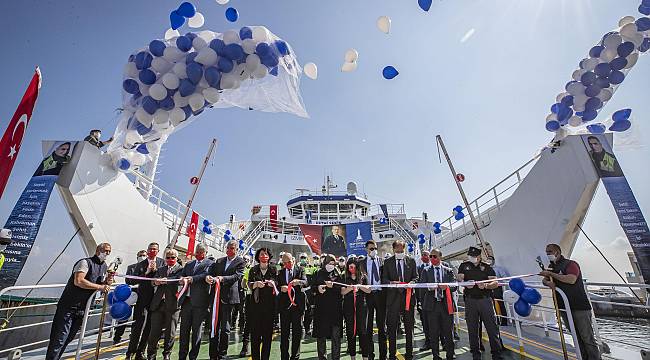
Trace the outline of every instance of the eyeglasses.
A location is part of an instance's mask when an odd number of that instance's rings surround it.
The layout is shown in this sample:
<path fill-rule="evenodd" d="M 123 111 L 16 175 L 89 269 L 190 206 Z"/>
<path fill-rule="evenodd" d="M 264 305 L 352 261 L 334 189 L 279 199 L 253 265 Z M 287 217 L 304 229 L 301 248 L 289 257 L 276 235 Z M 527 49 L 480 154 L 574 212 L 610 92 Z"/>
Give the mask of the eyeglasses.
<path fill-rule="evenodd" d="M 372 251 L 377 250 L 377 248 L 368 248 L 368 250 Z"/>
<path fill-rule="evenodd" d="M 174 259 L 177 257 L 175 256 L 167 256 L 166 259 Z"/>

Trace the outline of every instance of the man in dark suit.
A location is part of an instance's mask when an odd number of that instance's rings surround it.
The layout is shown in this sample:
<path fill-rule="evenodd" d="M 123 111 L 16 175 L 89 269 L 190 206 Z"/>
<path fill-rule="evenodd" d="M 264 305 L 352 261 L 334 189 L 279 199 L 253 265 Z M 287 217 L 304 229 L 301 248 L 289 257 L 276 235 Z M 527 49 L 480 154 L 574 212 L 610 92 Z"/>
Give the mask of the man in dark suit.
<path fill-rule="evenodd" d="M 302 337 L 302 317 L 305 311 L 305 295 L 301 289 L 307 285 L 307 281 L 304 269 L 300 266 L 296 265 L 292 254 L 287 252 L 282 256 L 282 260 L 284 267 L 278 274 L 277 283 L 280 288 L 280 293 L 278 302 L 280 317 L 281 341 L 281 360 L 298 360 L 300 357 L 300 344 Z M 291 295 L 294 299 L 294 306 L 291 302 L 289 296 L 289 283 L 292 286 Z M 291 332 L 291 355 L 289 352 L 289 336 Z"/>
<path fill-rule="evenodd" d="M 151 322 L 151 329 L 148 340 L 147 351 L 147 360 L 155 360 L 158 347 L 158 341 L 163 334 L 163 360 L 169 360 L 176 336 L 176 329 L 178 321 L 179 313 L 177 294 L 179 290 L 179 281 L 174 281 L 166 282 L 167 279 L 171 280 L 180 279 L 183 267 L 177 263 L 178 253 L 175 249 L 167 249 L 165 251 L 166 265 L 159 268 L 156 273 L 156 278 L 161 279 L 154 281 L 155 291 L 150 304 Z"/>
<path fill-rule="evenodd" d="M 195 250 L 195 260 L 190 261 L 185 265 L 181 274 L 184 281 L 188 283 L 188 289 L 179 297 L 179 304 L 181 308 L 180 318 L 181 316 L 179 347 L 179 360 L 186 360 L 188 353 L 191 360 L 196 360 L 198 356 L 201 342 L 202 326 L 208 314 L 208 309 L 210 305 L 210 288 L 205 281 L 209 267 L 212 265 L 213 261 L 205 258 L 206 254 L 206 247 L 202 244 L 197 244 Z M 191 351 L 190 348 L 190 338 L 191 340 Z"/>
<path fill-rule="evenodd" d="M 384 290 L 386 291 L 386 306 L 387 322 L 389 345 L 389 359 L 393 360 L 396 359 L 396 349 L 397 328 L 401 317 L 403 318 L 406 341 L 406 353 L 404 357 L 407 360 L 413 359 L 413 336 L 414 320 L 415 294 L 410 295 L 409 303 L 406 303 L 406 297 L 410 292 L 403 288 L 389 288 Z M 395 240 L 392 245 L 394 255 L 388 258 L 384 263 L 382 274 L 382 284 L 392 284 L 413 283 L 417 281 L 418 275 L 415 261 L 410 257 L 406 256 L 404 252 L 406 243 L 402 240 Z"/>
<path fill-rule="evenodd" d="M 126 359 L 130 360 L 134 355 L 136 360 L 144 360 L 145 356 L 144 352 L 146 347 L 151 325 L 149 311 L 150 305 L 154 292 L 152 281 L 146 280 L 130 280 L 129 285 L 138 285 L 136 292 L 138 295 L 138 299 L 135 305 L 133 314 L 134 320 L 131 330 L 129 344 L 126 355 Z M 147 252 L 147 258 L 139 262 L 134 269 L 133 275 L 143 277 L 154 278 L 158 269 L 165 265 L 165 261 L 157 256 L 159 249 L 158 243 L 153 242 L 148 245 Z"/>
<path fill-rule="evenodd" d="M 364 285 L 371 285 L 371 293 L 366 295 L 367 311 L 367 326 L 366 333 L 369 353 L 368 354 L 368 359 L 373 360 L 375 357 L 374 353 L 373 334 L 375 319 L 378 330 L 379 360 L 386 360 L 387 353 L 386 336 L 386 292 L 379 288 L 372 288 L 372 285 L 381 285 L 381 276 L 383 264 L 383 259 L 378 256 L 377 243 L 373 240 L 368 240 L 365 245 L 367 256 L 364 261 L 359 262 L 359 271 L 366 275 L 367 283 Z"/>
<path fill-rule="evenodd" d="M 423 332 L 425 336 L 425 341 L 423 345 L 420 349 L 420 351 L 425 351 L 430 349 L 433 342 L 430 340 L 429 333 L 429 327 L 427 309 L 422 305 L 426 289 L 415 289 L 417 296 L 417 303 L 418 301 L 417 310 L 419 313 L 422 326 Z M 422 272 L 431 266 L 430 259 L 430 251 L 423 249 L 421 251 L 421 263 L 417 269 L 419 280 L 422 276 Z"/>
<path fill-rule="evenodd" d="M 340 226 L 336 225 L 331 227 L 332 234 L 328 236 L 323 240 L 321 248 L 322 253 L 334 255 L 336 257 L 343 256 L 347 256 L 346 244 L 344 237 L 340 233 Z"/>
<path fill-rule="evenodd" d="M 116 327 L 113 339 L 113 344 L 115 345 L 121 342 L 121 339 L 125 332 L 127 325 L 121 325 L 129 320 L 124 320 L 122 321 L 118 321 L 119 326 Z M 135 274 L 135 269 L 138 263 L 146 258 L 146 250 L 140 250 L 137 254 L 137 259 L 136 263 L 127 266 L 126 276 Z M 126 278 L 125 282 L 130 285 L 134 285 L 138 282 L 132 279 Z"/>
<path fill-rule="evenodd" d="M 243 259 L 236 254 L 236 249 L 238 245 L 237 241 L 231 240 L 226 245 L 226 257 L 219 258 L 209 268 L 205 281 L 211 285 L 218 281 L 220 285 L 219 311 L 218 316 L 217 330 L 214 336 L 210 340 L 210 347 L 209 352 L 211 360 L 224 359 L 227 354 L 230 329 L 230 325 L 232 309 L 234 305 L 239 303 L 239 286 L 243 275 L 245 264 Z"/>
<path fill-rule="evenodd" d="M 446 353 L 446 360 L 454 359 L 453 327 L 453 317 L 454 307 L 452 294 L 458 287 L 449 287 L 449 291 L 447 291 L 447 286 L 442 285 L 440 286 L 423 289 L 422 304 L 423 312 L 427 317 L 428 327 L 427 327 L 433 358 L 435 360 L 440 359 L 438 340 L 441 336 L 444 340 L 444 349 Z M 441 253 L 434 249 L 430 254 L 431 266 L 422 270 L 419 280 L 422 283 L 448 283 L 455 282 L 455 277 L 452 269 L 441 264 Z"/>

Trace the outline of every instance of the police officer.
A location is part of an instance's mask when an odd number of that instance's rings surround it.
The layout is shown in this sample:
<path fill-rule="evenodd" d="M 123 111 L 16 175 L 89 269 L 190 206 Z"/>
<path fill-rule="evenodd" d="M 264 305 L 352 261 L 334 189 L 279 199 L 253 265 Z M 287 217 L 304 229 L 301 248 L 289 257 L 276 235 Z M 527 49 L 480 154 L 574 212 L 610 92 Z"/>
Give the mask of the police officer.
<path fill-rule="evenodd" d="M 3 228 L 1 229 L 0 230 L 0 270 L 2 269 L 5 259 L 4 252 L 9 244 L 11 243 L 12 237 L 12 233 L 10 229 Z"/>
<path fill-rule="evenodd" d="M 467 285 L 464 290 L 464 298 L 466 318 L 471 352 L 474 360 L 481 359 L 479 327 L 481 322 L 484 324 L 488 334 L 492 359 L 502 359 L 501 354 L 502 349 L 499 331 L 496 321 L 491 295 L 492 290 L 499 286 L 495 280 L 488 282 L 483 282 L 473 285 Z M 457 276 L 459 281 L 482 281 L 496 279 L 496 274 L 492 267 L 481 261 L 481 250 L 475 247 L 470 247 L 467 254 L 470 261 L 464 262 L 460 265 Z"/>

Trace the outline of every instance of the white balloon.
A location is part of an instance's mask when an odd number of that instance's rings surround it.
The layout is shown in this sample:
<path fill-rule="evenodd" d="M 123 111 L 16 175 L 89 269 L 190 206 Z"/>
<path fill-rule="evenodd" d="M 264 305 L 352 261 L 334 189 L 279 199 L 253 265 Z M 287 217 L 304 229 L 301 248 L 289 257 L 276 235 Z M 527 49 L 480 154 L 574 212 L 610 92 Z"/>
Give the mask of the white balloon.
<path fill-rule="evenodd" d="M 154 130 L 157 132 L 162 132 L 170 128 L 170 123 L 169 121 L 165 121 L 165 122 L 158 123 L 154 122 L 152 128 Z"/>
<path fill-rule="evenodd" d="M 203 90 L 204 89 L 210 87 L 207 81 L 203 76 L 197 85 L 197 89 Z"/>
<path fill-rule="evenodd" d="M 153 119 L 153 117 L 142 108 L 141 107 L 136 110 L 135 115 L 136 119 L 141 123 L 147 127 L 150 127 L 152 123 Z"/>
<path fill-rule="evenodd" d="M 556 102 L 559 103 L 560 103 L 563 98 L 570 95 L 569 93 L 565 92 L 558 94 L 558 96 L 556 98 Z"/>
<path fill-rule="evenodd" d="M 180 36 L 180 33 L 176 30 L 169 28 L 171 29 L 166 30 L 164 37 L 165 40 L 171 40 L 172 38 Z"/>
<path fill-rule="evenodd" d="M 220 85 L 222 89 L 234 89 L 238 87 L 239 77 L 231 72 L 231 73 L 224 74 L 221 79 Z M 257 69 L 262 68 L 266 68 L 264 67 L 260 67 Z"/>
<path fill-rule="evenodd" d="M 153 116 L 153 122 L 156 124 L 163 124 L 169 121 L 169 112 L 161 109 L 157 109 Z"/>
<path fill-rule="evenodd" d="M 356 62 L 358 59 L 359 54 L 358 53 L 356 49 L 348 49 L 345 54 L 345 62 Z"/>
<path fill-rule="evenodd" d="M 189 103 L 189 97 L 182 97 L 180 94 L 180 92 L 176 92 L 173 97 L 174 103 L 176 107 L 182 107 L 180 108 L 187 106 Z"/>
<path fill-rule="evenodd" d="M 553 113 L 549 114 L 546 118 L 546 122 L 553 121 L 557 121 L 557 115 Z"/>
<path fill-rule="evenodd" d="M 391 19 L 387 16 L 382 16 L 377 19 L 377 20 L 376 24 L 379 30 L 385 33 L 385 34 L 389 34 L 391 26 Z"/>
<path fill-rule="evenodd" d="M 599 59 L 603 61 L 604 62 L 610 62 L 615 58 L 618 56 L 617 50 L 616 46 L 612 48 L 605 48 L 601 53 Z"/>
<path fill-rule="evenodd" d="M 266 66 L 258 66 L 252 74 L 253 77 L 257 79 L 260 79 L 264 77 L 268 74 L 268 70 Z"/>
<path fill-rule="evenodd" d="M 161 144 L 157 141 L 148 142 L 146 146 L 150 153 L 158 153 L 160 150 Z"/>
<path fill-rule="evenodd" d="M 512 290 L 507 290 L 503 292 L 503 298 L 505 302 L 512 305 L 512 304 L 516 303 L 519 299 L 519 295 L 515 292 Z"/>
<path fill-rule="evenodd" d="M 138 78 L 139 72 L 135 63 L 136 62 L 127 62 L 127 63 L 124 68 L 123 72 L 125 77 L 128 77 L 136 79 Z"/>
<path fill-rule="evenodd" d="M 211 104 L 213 104 L 219 101 L 220 95 L 218 90 L 214 88 L 210 87 L 202 91 L 202 93 L 206 101 L 207 101 Z"/>
<path fill-rule="evenodd" d="M 212 49 L 208 47 L 205 47 L 199 51 L 197 56 L 195 57 L 194 61 L 203 65 L 207 67 L 213 65 L 217 63 L 218 57 L 217 53 Z"/>
<path fill-rule="evenodd" d="M 578 81 L 580 81 L 583 74 L 587 72 L 587 70 L 583 69 L 576 69 L 572 74 L 572 76 L 573 80 Z"/>
<path fill-rule="evenodd" d="M 583 107 L 586 103 L 586 102 L 590 98 L 583 93 L 574 96 L 573 99 L 574 106 L 579 106 Z"/>
<path fill-rule="evenodd" d="M 582 123 L 582 118 L 578 116 L 574 115 L 568 120 L 568 124 L 573 127 L 576 127 L 581 125 Z"/>
<path fill-rule="evenodd" d="M 125 144 L 129 146 L 130 147 L 134 145 L 143 141 L 142 136 L 135 130 L 128 130 L 125 136 Z"/>
<path fill-rule="evenodd" d="M 620 32 L 621 36 L 627 39 L 630 39 L 635 36 L 638 30 L 637 25 L 634 23 L 629 23 L 621 27 Z"/>
<path fill-rule="evenodd" d="M 214 32 L 207 30 L 202 31 L 198 32 L 198 36 L 200 37 L 208 44 L 213 40 L 216 38 L 216 34 Z"/>
<path fill-rule="evenodd" d="M 245 53 L 250 55 L 255 53 L 257 44 L 254 39 L 244 39 L 242 42 L 242 46 Z"/>
<path fill-rule="evenodd" d="M 598 58 L 588 58 L 583 61 L 582 64 L 584 68 L 585 72 L 594 70 L 595 68 L 600 62 Z"/>
<path fill-rule="evenodd" d="M 186 68 L 186 64 L 181 62 L 180 62 L 178 63 L 177 63 L 173 66 L 172 71 L 177 75 L 179 79 L 182 79 L 187 78 Z"/>
<path fill-rule="evenodd" d="M 606 48 L 612 48 L 616 49 L 621 43 L 622 39 L 621 35 L 617 34 L 610 34 L 605 38 L 603 43 Z"/>
<path fill-rule="evenodd" d="M 205 102 L 204 96 L 199 93 L 195 93 L 191 95 L 190 94 L 188 103 L 190 107 L 193 111 L 196 111 L 202 108 Z"/>
<path fill-rule="evenodd" d="M 223 33 L 223 40 L 226 45 L 234 43 L 238 43 L 240 42 L 239 33 L 233 30 L 228 30 Z"/>
<path fill-rule="evenodd" d="M 207 47 L 208 45 L 208 43 L 202 38 L 198 36 L 196 36 L 192 41 L 192 47 L 197 51 Z"/>
<path fill-rule="evenodd" d="M 572 83 L 567 86 L 567 91 L 574 96 L 584 94 L 585 86 L 580 83 L 574 82 L 576 83 Z"/>
<path fill-rule="evenodd" d="M 170 111 L 170 120 L 173 126 L 178 126 L 181 122 L 185 120 L 185 114 L 184 110 L 179 107 L 176 107 Z"/>
<path fill-rule="evenodd" d="M 179 84 L 179 80 L 178 76 L 173 73 L 170 72 L 163 75 L 161 79 L 162 84 L 168 89 L 173 90 L 178 88 Z"/>
<path fill-rule="evenodd" d="M 223 5 L 227 4 L 230 0 L 216 0 L 216 1 L 218 4 Z"/>
<path fill-rule="evenodd" d="M 627 64 L 625 67 L 625 69 L 629 69 L 633 67 L 636 64 L 639 57 L 639 53 L 637 52 L 633 52 L 632 54 L 628 55 L 629 56 L 625 59 L 627 60 Z"/>
<path fill-rule="evenodd" d="M 166 98 L 167 96 L 167 89 L 161 84 L 156 83 L 151 86 L 149 90 L 149 95 L 155 100 L 160 101 Z"/>
<path fill-rule="evenodd" d="M 347 62 L 343 64 L 341 70 L 343 72 L 351 72 L 357 69 L 357 63 L 355 62 Z"/>
<path fill-rule="evenodd" d="M 601 101 L 606 102 L 610 100 L 613 95 L 613 91 L 610 89 L 602 89 L 600 93 L 597 96 Z"/>
<path fill-rule="evenodd" d="M 145 155 L 140 153 L 136 151 L 129 151 L 127 154 L 127 160 L 129 160 L 131 164 L 135 166 L 139 166 L 143 165 L 146 161 L 147 159 Z"/>
<path fill-rule="evenodd" d="M 303 68 L 304 71 L 306 76 L 313 80 L 317 79 L 318 74 L 317 65 L 312 62 L 308 62 L 310 63 L 305 64 Z"/>
<path fill-rule="evenodd" d="M 204 24 L 204 16 L 200 13 L 198 12 L 197 11 L 193 17 L 189 19 L 188 23 L 189 27 L 194 28 L 198 28 L 203 26 Z"/>
<path fill-rule="evenodd" d="M 583 104 L 579 105 L 581 104 L 574 104 L 573 107 L 574 110 L 577 111 L 584 111 L 585 109 L 585 105 Z"/>
<path fill-rule="evenodd" d="M 156 57 L 152 60 L 151 67 L 151 68 L 157 72 L 158 73 L 165 73 L 169 71 L 172 67 L 174 65 L 162 57 Z"/>
<path fill-rule="evenodd" d="M 163 58 L 171 62 L 175 62 L 183 58 L 185 53 L 176 47 L 174 46 L 168 46 L 164 49 L 163 54 Z"/>
<path fill-rule="evenodd" d="M 261 60 L 258 55 L 254 54 L 250 54 L 246 59 L 246 61 L 245 65 L 247 70 L 252 73 L 261 65 Z"/>
<path fill-rule="evenodd" d="M 150 86 L 143 84 L 139 82 L 138 81 L 139 89 L 139 90 L 143 97 L 144 96 L 148 96 L 149 94 L 149 90 Z"/>
<path fill-rule="evenodd" d="M 635 21 L 635 17 L 633 16 L 625 16 L 619 20 L 618 26 L 621 27 L 630 23 L 634 23 Z"/>
<path fill-rule="evenodd" d="M 256 43 L 263 42 L 267 41 L 268 37 L 267 31 L 265 27 L 260 26 L 258 27 L 253 27 L 252 29 L 252 33 L 253 39 Z"/>
<path fill-rule="evenodd" d="M 645 38 L 644 33 L 640 32 L 636 32 L 629 40 L 631 42 L 635 45 L 635 51 L 641 46 Z"/>
<path fill-rule="evenodd" d="M 137 301 L 138 296 L 136 292 L 134 291 L 132 291 L 130 296 L 125 301 L 128 305 L 133 306 Z M 149 148 L 149 146 L 146 147 Z"/>

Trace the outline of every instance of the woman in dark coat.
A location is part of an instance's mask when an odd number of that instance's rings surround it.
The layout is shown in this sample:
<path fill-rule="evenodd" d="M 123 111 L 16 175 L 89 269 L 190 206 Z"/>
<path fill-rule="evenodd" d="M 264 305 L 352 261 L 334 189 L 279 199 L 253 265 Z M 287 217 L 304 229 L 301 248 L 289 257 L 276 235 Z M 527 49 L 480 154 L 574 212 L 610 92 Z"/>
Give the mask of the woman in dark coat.
<path fill-rule="evenodd" d="M 361 272 L 357 272 L 357 262 L 355 258 L 351 258 L 346 261 L 345 277 L 343 283 L 356 286 L 345 287 L 341 289 L 341 293 L 344 297 L 343 304 L 343 310 L 348 348 L 347 352 L 351 359 L 355 360 L 356 354 L 356 337 L 359 337 L 359 345 L 361 349 L 361 355 L 364 360 L 368 358 L 369 349 L 367 339 L 365 335 L 367 326 L 365 324 L 367 311 L 366 302 L 366 294 L 371 292 L 370 286 L 365 285 L 361 285 L 366 283 L 366 275 Z"/>
<path fill-rule="evenodd" d="M 323 259 L 320 270 L 315 274 L 313 286 L 317 288 L 315 295 L 314 327 L 313 336 L 317 338 L 317 350 L 319 360 L 327 360 L 327 354 L 326 339 L 331 339 L 332 354 L 331 359 L 336 360 L 340 359 L 341 334 L 342 318 L 342 300 L 340 286 L 335 286 L 332 282 L 340 282 L 339 272 L 336 268 L 336 258 L 331 255 L 326 255 Z"/>
<path fill-rule="evenodd" d="M 251 356 L 253 360 L 266 360 L 270 358 L 271 345 L 273 330 L 273 320 L 275 315 L 276 285 L 277 270 L 275 266 L 269 266 L 269 260 L 273 257 L 269 248 L 261 248 L 256 251 L 255 260 L 259 263 L 250 269 L 248 277 L 248 286 L 252 293 L 248 309 L 251 321 L 250 325 L 251 347 Z M 260 351 L 260 343 L 262 346 Z"/>

